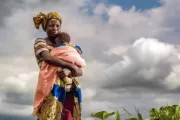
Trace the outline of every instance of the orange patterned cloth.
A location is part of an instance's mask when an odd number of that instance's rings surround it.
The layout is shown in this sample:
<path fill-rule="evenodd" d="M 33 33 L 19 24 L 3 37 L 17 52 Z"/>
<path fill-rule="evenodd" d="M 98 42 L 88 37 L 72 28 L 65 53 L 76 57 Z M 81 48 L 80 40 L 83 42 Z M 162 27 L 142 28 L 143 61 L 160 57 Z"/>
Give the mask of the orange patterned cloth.
<path fill-rule="evenodd" d="M 46 30 L 46 26 L 48 21 L 51 19 L 58 19 L 62 25 L 62 19 L 60 15 L 56 12 L 51 12 L 47 14 L 45 14 L 41 12 L 35 17 L 33 17 L 34 24 L 37 29 L 39 29 L 40 25 L 41 25 L 44 31 Z"/>

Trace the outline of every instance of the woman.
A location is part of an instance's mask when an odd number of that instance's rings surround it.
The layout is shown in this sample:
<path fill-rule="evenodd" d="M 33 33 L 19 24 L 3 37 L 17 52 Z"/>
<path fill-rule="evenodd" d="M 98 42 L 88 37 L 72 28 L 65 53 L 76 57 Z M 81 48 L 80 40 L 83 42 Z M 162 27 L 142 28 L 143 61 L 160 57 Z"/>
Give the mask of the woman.
<path fill-rule="evenodd" d="M 64 73 L 65 72 L 60 72 L 58 73 L 59 77 L 56 77 L 54 81 L 54 85 L 51 91 L 44 99 L 40 104 L 34 104 L 34 108 L 33 115 L 37 116 L 38 120 L 81 120 L 81 105 L 80 105 L 82 100 L 81 95 L 81 90 L 77 84 L 72 84 L 68 86 L 68 87 L 72 88 L 71 91 L 67 92 L 65 91 L 65 87 L 67 87 L 63 82 L 60 78 L 62 78 L 66 77 Z M 60 32 L 62 21 L 61 17 L 55 12 L 51 12 L 47 14 L 45 14 L 41 13 L 35 17 L 33 19 L 36 28 L 39 29 L 40 24 L 41 25 L 43 29 L 47 34 L 47 38 L 40 38 L 35 41 L 34 48 L 35 55 L 39 66 L 41 68 L 42 61 L 44 61 L 49 64 L 55 66 L 62 68 L 66 68 L 71 70 L 73 78 L 74 77 L 80 76 L 82 75 L 82 71 L 76 66 L 72 64 L 66 62 L 51 55 L 50 52 L 55 46 L 55 41 L 54 41 L 56 37 Z M 40 95 L 41 97 L 41 93 L 36 92 L 35 96 L 35 102 L 33 103 L 37 103 L 36 100 Z M 42 83 L 38 83 L 37 88 L 38 90 L 38 85 Z"/>

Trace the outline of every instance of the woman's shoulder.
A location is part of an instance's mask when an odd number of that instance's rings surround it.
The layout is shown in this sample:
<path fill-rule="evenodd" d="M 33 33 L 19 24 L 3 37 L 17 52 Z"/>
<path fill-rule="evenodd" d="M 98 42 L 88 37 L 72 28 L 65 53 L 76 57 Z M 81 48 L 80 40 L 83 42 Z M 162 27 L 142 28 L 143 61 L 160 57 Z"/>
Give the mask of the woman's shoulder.
<path fill-rule="evenodd" d="M 46 43 L 46 39 L 44 38 L 38 38 L 36 39 L 34 44 L 41 42 Z"/>
<path fill-rule="evenodd" d="M 45 38 L 37 38 L 34 43 L 34 49 L 36 50 L 43 49 L 47 48 L 45 49 L 49 49 L 46 41 Z"/>
<path fill-rule="evenodd" d="M 45 51 L 49 51 L 52 49 L 47 45 L 46 40 L 45 38 L 38 38 L 35 40 L 34 47 L 35 55 L 38 56 L 41 52 Z"/>

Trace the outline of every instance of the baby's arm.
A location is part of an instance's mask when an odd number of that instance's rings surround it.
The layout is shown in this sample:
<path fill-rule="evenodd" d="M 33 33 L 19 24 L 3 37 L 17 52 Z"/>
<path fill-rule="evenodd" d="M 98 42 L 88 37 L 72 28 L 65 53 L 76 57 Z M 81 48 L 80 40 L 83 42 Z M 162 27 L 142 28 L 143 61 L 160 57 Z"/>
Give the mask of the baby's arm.
<path fill-rule="evenodd" d="M 63 68 L 63 71 L 66 76 L 67 76 L 71 75 L 71 71 L 69 69 L 65 68 Z M 78 69 L 82 69 L 81 70 L 83 69 L 79 66 L 76 66 L 80 68 Z"/>
<path fill-rule="evenodd" d="M 71 72 L 69 69 L 65 68 L 64 67 L 63 71 L 66 76 L 68 76 L 72 73 Z"/>

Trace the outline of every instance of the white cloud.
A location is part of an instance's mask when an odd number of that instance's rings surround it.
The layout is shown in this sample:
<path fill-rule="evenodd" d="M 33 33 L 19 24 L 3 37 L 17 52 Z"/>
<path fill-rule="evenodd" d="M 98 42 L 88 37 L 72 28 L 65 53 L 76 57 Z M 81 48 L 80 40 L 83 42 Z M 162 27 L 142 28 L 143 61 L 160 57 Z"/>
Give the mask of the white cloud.
<path fill-rule="evenodd" d="M 175 55 L 178 55 L 174 53 L 176 53 L 176 51 L 173 45 L 168 44 L 164 43 L 161 42 L 156 39 L 146 38 L 148 39 L 144 38 L 141 38 L 137 40 L 136 41 L 133 45 L 131 50 L 130 51 L 130 57 L 133 57 L 133 60 L 149 64 L 155 65 L 160 62 L 161 62 L 166 59 L 167 62 L 170 57 L 171 59 L 171 55 L 177 56 Z M 137 54 L 134 52 L 138 52 L 138 54 Z"/>
<path fill-rule="evenodd" d="M 94 13 L 98 15 L 102 15 L 106 13 L 108 9 L 106 5 L 102 3 L 101 3 L 97 4 L 97 5 L 94 10 Z"/>
<path fill-rule="evenodd" d="M 27 93 L 33 90 L 36 87 L 31 87 L 35 85 L 35 84 L 31 82 L 34 82 L 32 81 L 37 82 L 37 80 L 38 79 L 32 80 L 38 76 L 37 73 L 38 72 L 32 72 L 30 73 L 23 73 L 17 74 L 13 76 L 8 77 L 4 79 L 2 84 L 4 85 L 1 86 L 1 90 L 4 92 L 11 91 L 13 90 L 13 92 L 23 93 Z"/>
<path fill-rule="evenodd" d="M 13 11 L 13 14 L 6 17 L 3 29 L 0 29 L 0 35 L 3 39 L 0 42 L 1 51 L 0 70 L 1 74 L 0 103 L 4 109 L 0 109 L 0 113 L 11 115 L 11 114 L 28 115 L 31 113 L 31 104 L 37 80 L 38 70 L 33 51 L 33 43 L 36 38 L 46 36 L 42 31 L 36 30 L 33 24 L 32 17 L 41 12 L 58 11 L 63 17 L 63 23 L 62 30 L 68 32 L 72 37 L 73 43 L 80 44 L 82 47 L 84 52 L 83 56 L 87 62 L 87 66 L 84 70 L 84 75 L 80 78 L 81 80 L 84 95 L 84 100 L 83 119 L 89 119 L 90 112 L 93 112 L 101 110 L 116 110 L 123 106 L 133 109 L 131 102 L 132 103 L 136 103 L 142 107 L 145 106 L 151 107 L 155 104 L 151 102 L 158 93 L 157 89 L 162 92 L 165 88 L 164 94 L 169 91 L 179 89 L 180 85 L 178 81 L 179 77 L 179 59 L 180 54 L 179 48 L 175 47 L 174 43 L 179 41 L 179 33 L 174 32 L 174 27 L 178 26 L 180 18 L 177 14 L 179 10 L 179 0 L 174 0 L 170 1 L 164 0 L 165 4 L 161 7 L 139 12 L 133 7 L 127 11 L 123 11 L 121 7 L 116 5 L 109 5 L 104 3 L 96 4 L 89 0 L 77 0 L 79 1 L 65 0 L 57 1 L 56 5 L 53 1 L 47 1 L 42 5 L 40 0 L 28 1 L 25 2 L 25 7 L 20 7 Z M 91 5 L 94 15 L 90 16 L 84 11 L 78 8 L 87 4 Z M 106 14 L 110 18 L 106 21 L 100 15 Z M 167 98 L 163 96 L 155 100 L 157 102 Z M 106 85 L 109 89 L 101 89 L 102 85 Z M 149 100 L 150 105 L 144 104 L 143 100 L 148 101 Z M 115 63 L 109 62 L 108 59 L 112 59 Z M 24 105 L 19 105 L 21 100 Z M 174 94 L 171 99 L 175 99 Z M 11 111 L 7 108 L 12 107 Z M 86 12 L 89 8 L 85 8 Z M 154 93 L 146 93 L 150 91 Z M 147 94 L 150 95 L 148 99 Z"/>
<path fill-rule="evenodd" d="M 104 53 L 108 55 L 112 55 L 113 54 L 118 56 L 122 56 L 122 55 L 126 54 L 127 50 L 128 50 L 128 46 L 116 46 L 118 47 L 113 47 L 108 50 L 110 51 L 105 51 Z"/>
<path fill-rule="evenodd" d="M 29 116 L 32 114 L 29 112 L 33 110 L 33 107 L 30 105 L 19 105 L 7 103 L 2 103 L 4 104 L 0 103 L 1 107 L 0 109 L 1 113 L 2 114 L 9 115 L 10 117 L 10 115 L 25 116 Z"/>
<path fill-rule="evenodd" d="M 147 19 L 148 19 L 145 15 L 144 13 L 137 12 L 133 6 L 129 11 L 126 12 L 124 11 L 123 10 L 120 6 L 114 6 L 110 7 L 110 8 L 108 12 L 108 14 L 110 18 L 108 22 L 111 24 L 118 25 L 122 27 L 123 28 L 127 28 L 131 27 L 130 28 L 135 25 L 140 24 L 138 23 L 144 24 L 146 23 L 147 25 Z"/>
<path fill-rule="evenodd" d="M 172 90 L 180 87 L 180 80 L 179 82 L 180 76 L 180 65 L 179 64 L 177 65 L 172 66 L 172 71 L 167 77 L 165 80 L 164 84 L 166 85 L 168 89 Z"/>
<path fill-rule="evenodd" d="M 108 65 L 95 60 L 96 61 L 92 61 L 88 63 L 87 64 L 87 65 L 84 69 L 83 71 L 84 73 L 82 77 L 80 77 L 80 79 L 82 83 L 83 87 L 85 84 L 85 87 L 88 83 L 88 86 L 94 87 L 93 88 L 98 86 L 100 84 L 97 84 L 103 82 L 104 77 L 107 77 L 103 75 L 105 74 L 105 70 L 108 66 Z"/>
<path fill-rule="evenodd" d="M 85 120 L 93 120 L 95 119 L 88 117 L 90 118 L 82 118 Z"/>
<path fill-rule="evenodd" d="M 180 60 L 178 56 L 179 52 L 178 51 L 174 45 L 167 44 L 159 41 L 160 40 L 149 38 L 139 38 L 141 39 L 137 39 L 131 47 L 129 47 L 128 51 L 125 55 L 124 53 L 123 59 L 113 65 L 113 66 L 109 67 L 106 73 L 108 73 L 110 78 L 108 79 L 107 80 L 106 87 L 110 83 L 110 87 L 121 88 L 119 87 L 124 87 L 123 85 L 129 86 L 140 87 L 145 87 L 142 85 L 149 84 L 147 88 L 151 88 L 155 87 L 157 89 L 163 89 L 164 82 L 167 81 L 165 85 L 165 87 L 169 88 L 170 86 L 175 89 L 180 87 L 179 84 L 176 84 L 178 79 L 175 75 L 178 75 L 178 71 L 177 66 L 179 66 L 179 64 Z M 176 70 L 175 67 L 172 72 L 172 67 L 173 67 L 176 66 Z M 109 79 L 113 79 L 110 82 Z"/>
<path fill-rule="evenodd" d="M 172 98 L 155 98 L 154 101 L 156 103 L 160 106 L 161 105 L 169 105 L 174 103 Z"/>
<path fill-rule="evenodd" d="M 93 112 L 104 111 L 102 110 L 112 111 L 113 106 L 115 106 L 115 104 L 110 102 L 111 101 L 100 101 L 90 100 L 85 103 L 89 106 L 85 108 L 87 109 L 84 109 L 84 111 L 86 111 L 90 113 Z"/>
<path fill-rule="evenodd" d="M 82 90 L 83 92 L 83 98 L 84 100 L 93 99 L 93 98 L 96 94 L 96 90 L 91 89 L 87 88 L 86 88 Z"/>

